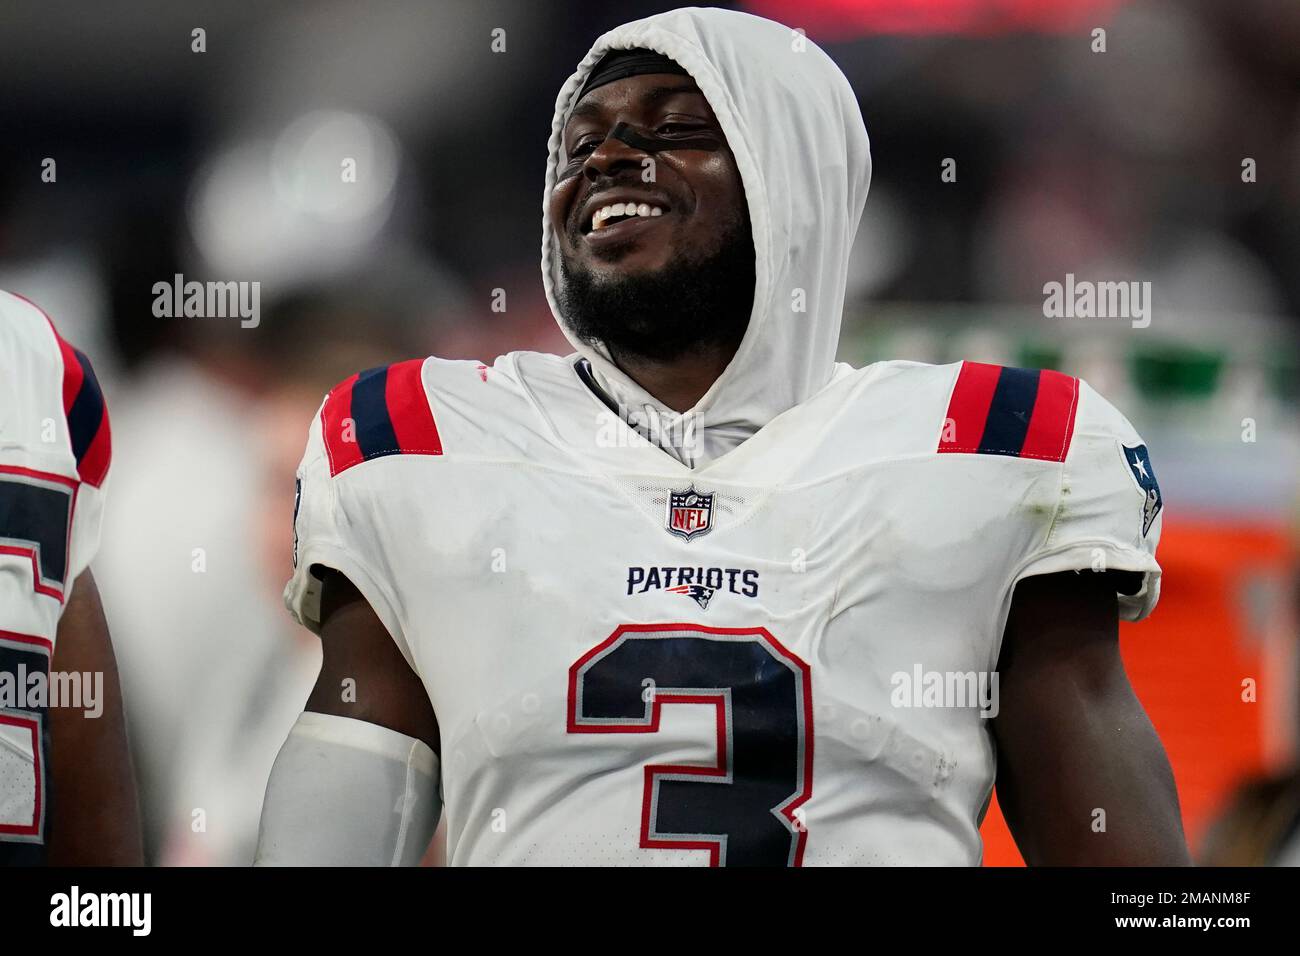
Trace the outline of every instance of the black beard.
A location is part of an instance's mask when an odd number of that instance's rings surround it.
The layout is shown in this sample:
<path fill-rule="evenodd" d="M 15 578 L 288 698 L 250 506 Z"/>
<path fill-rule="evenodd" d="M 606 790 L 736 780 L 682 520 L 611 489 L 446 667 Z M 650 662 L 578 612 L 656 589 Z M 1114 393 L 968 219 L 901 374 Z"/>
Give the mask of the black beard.
<path fill-rule="evenodd" d="M 679 260 L 659 271 L 601 281 L 587 268 L 574 269 L 561 257 L 561 311 L 572 332 L 586 344 L 603 344 L 613 358 L 634 357 L 657 362 L 671 362 L 690 352 L 715 351 L 729 355 L 737 349 L 748 326 L 755 290 L 755 255 L 747 215 L 734 222 L 724 234 L 715 253 L 703 258 Z"/>

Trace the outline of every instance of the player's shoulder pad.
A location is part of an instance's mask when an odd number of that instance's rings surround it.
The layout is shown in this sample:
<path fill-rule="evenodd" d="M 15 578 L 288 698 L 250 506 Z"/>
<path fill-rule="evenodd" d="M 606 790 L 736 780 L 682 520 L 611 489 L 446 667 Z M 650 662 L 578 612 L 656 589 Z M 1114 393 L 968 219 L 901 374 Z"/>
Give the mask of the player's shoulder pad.
<path fill-rule="evenodd" d="M 321 435 L 332 478 L 367 460 L 392 455 L 443 455 L 442 441 L 428 398 L 422 372 L 428 359 L 419 358 L 373 368 L 350 376 L 329 392 L 321 408 L 319 418 Z"/>
<path fill-rule="evenodd" d="M 1062 463 L 1067 457 L 1075 430 L 1080 396 L 1081 380 L 1057 371 L 1008 367 L 977 362 L 963 361 L 954 380 L 936 451 L 942 453 L 999 455 Z"/>
<path fill-rule="evenodd" d="M 89 358 L 60 336 L 52 319 L 38 305 L 16 293 L 0 292 L 0 318 L 5 324 L 13 348 L 26 348 L 35 369 L 48 368 L 50 376 L 57 376 L 69 440 L 80 480 L 95 487 L 103 486 L 111 463 L 111 426 L 102 390 Z"/>
<path fill-rule="evenodd" d="M 1120 472 L 1126 474 L 1142 500 L 1142 535 L 1146 536 L 1163 507 L 1163 497 L 1147 445 L 1125 415 L 1087 383 L 1081 380 L 1075 446 L 1078 450 L 1071 458 L 1072 468 L 1082 476 L 1094 477 L 1102 472 L 1110 473 L 1118 466 Z"/>

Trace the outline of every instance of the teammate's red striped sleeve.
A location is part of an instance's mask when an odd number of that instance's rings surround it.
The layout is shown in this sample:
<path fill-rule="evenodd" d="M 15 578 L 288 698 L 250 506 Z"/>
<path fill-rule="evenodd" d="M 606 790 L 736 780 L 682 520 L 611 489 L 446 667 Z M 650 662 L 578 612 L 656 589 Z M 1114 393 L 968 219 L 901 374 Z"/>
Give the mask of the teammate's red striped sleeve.
<path fill-rule="evenodd" d="M 18 296 L 41 312 L 49 326 L 59 349 L 63 371 L 62 401 L 72 451 L 75 458 L 78 478 L 96 488 L 103 484 L 111 463 L 111 425 L 102 392 L 89 360 L 62 337 L 47 313 L 26 297 Z"/>
<path fill-rule="evenodd" d="M 82 480 L 95 487 L 100 487 L 106 478 L 111 462 L 111 427 L 109 417 L 105 408 L 99 427 L 94 432 L 94 436 L 78 463 L 78 473 Z"/>
<path fill-rule="evenodd" d="M 71 410 L 84 380 L 84 370 L 77 359 L 74 348 L 60 336 L 51 321 L 51 328 L 54 333 L 60 350 L 64 372 L 62 392 L 63 408 L 66 416 Z"/>

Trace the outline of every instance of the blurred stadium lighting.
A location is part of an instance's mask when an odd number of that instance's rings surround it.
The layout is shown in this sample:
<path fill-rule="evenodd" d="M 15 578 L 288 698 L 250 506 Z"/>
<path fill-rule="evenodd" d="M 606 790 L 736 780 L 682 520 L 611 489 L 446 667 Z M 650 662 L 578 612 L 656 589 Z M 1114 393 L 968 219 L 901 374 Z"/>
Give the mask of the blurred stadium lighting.
<path fill-rule="evenodd" d="M 246 276 L 275 284 L 318 278 L 355 262 L 363 256 L 391 217 L 401 161 L 398 143 L 386 125 L 371 115 L 322 109 L 307 113 L 290 122 L 274 140 L 254 139 L 231 145 L 217 154 L 197 178 L 188 209 L 192 235 L 207 268 L 222 275 Z"/>

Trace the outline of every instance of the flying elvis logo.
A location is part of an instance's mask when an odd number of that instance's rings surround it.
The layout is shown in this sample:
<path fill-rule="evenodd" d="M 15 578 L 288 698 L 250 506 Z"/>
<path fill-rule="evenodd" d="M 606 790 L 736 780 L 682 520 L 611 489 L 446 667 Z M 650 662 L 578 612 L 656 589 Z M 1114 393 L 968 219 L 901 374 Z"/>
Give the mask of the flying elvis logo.
<path fill-rule="evenodd" d="M 1162 495 L 1152 467 L 1148 450 L 1144 444 L 1133 447 L 1120 444 L 1131 474 L 1144 496 L 1143 511 L 1143 535 L 1147 535 L 1155 518 L 1163 506 Z"/>
<path fill-rule="evenodd" d="M 628 568 L 626 595 L 643 594 L 652 590 L 661 590 L 683 595 L 695 601 L 701 608 L 706 610 L 715 593 L 721 591 L 751 598 L 757 597 L 759 589 L 759 570 L 753 569 L 688 567 L 672 566 L 633 566 Z"/>

